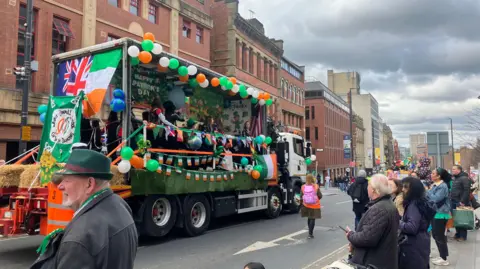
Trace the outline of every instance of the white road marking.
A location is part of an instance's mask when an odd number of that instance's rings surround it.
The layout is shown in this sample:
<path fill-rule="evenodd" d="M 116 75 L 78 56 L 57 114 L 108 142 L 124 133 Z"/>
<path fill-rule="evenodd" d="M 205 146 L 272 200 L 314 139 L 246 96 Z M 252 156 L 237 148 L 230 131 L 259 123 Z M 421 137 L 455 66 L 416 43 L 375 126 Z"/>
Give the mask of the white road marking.
<path fill-rule="evenodd" d="M 0 237 L 0 243 L 2 242 L 16 240 L 32 237 L 33 236 L 27 235 L 23 235 L 23 236 L 7 237 Z"/>
<path fill-rule="evenodd" d="M 335 204 L 340 204 L 352 202 L 353 201 L 350 200 L 346 201 L 338 202 Z"/>
<path fill-rule="evenodd" d="M 268 242 L 258 241 L 251 245 L 241 250 L 234 254 L 232 255 L 236 255 L 245 253 L 255 251 L 262 249 L 278 246 L 277 242 L 284 240 L 289 240 L 295 242 L 301 241 L 293 238 L 294 237 L 305 233 L 309 231 L 307 230 L 301 230 L 294 233 L 283 236 L 274 240 Z"/>
<path fill-rule="evenodd" d="M 312 268 L 312 267 L 317 265 L 321 262 L 337 254 L 338 254 L 347 249 L 348 245 L 349 244 L 347 244 L 343 246 L 321 258 L 313 262 L 302 268 L 303 269 L 307 269 Z"/>

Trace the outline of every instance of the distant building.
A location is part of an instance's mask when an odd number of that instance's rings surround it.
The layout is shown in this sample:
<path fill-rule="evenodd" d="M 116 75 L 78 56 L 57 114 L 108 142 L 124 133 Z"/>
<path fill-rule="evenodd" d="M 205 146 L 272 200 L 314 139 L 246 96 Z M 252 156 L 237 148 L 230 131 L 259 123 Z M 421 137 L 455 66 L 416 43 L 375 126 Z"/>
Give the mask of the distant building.
<path fill-rule="evenodd" d="M 346 170 L 349 166 L 350 158 L 345 158 L 344 153 L 344 136 L 350 134 L 349 106 L 343 99 L 336 95 L 323 84 L 318 81 L 306 83 L 305 102 L 305 138 L 311 141 L 314 148 L 319 149 L 323 149 L 323 152 L 317 152 L 318 172 L 323 174 L 324 176 L 329 175 L 333 178 L 337 176 L 341 176 L 346 174 Z"/>
<path fill-rule="evenodd" d="M 391 128 L 385 123 L 383 123 L 383 146 L 384 150 L 385 162 L 387 163 L 387 167 L 392 165 L 395 161 L 394 144 L 393 134 Z"/>
<path fill-rule="evenodd" d="M 358 169 L 364 169 L 365 167 L 365 158 L 366 154 L 365 145 L 365 129 L 364 125 L 363 120 L 359 115 L 355 114 L 353 118 L 354 140 L 353 139 L 354 145 L 353 143 L 352 147 L 355 153 L 354 158 L 355 163 L 355 167 Z"/>
<path fill-rule="evenodd" d="M 336 73 L 332 70 L 327 70 L 328 82 L 328 88 L 336 94 L 341 97 L 348 102 L 347 96 L 351 89 L 353 94 L 360 95 L 360 88 L 361 78 L 359 72 L 344 72 Z"/>
<path fill-rule="evenodd" d="M 409 142 L 411 151 L 411 155 L 415 157 L 417 156 L 418 150 L 417 152 L 417 147 L 421 144 L 426 144 L 426 135 L 424 134 L 418 133 L 420 134 L 413 134 L 409 135 Z M 423 150 L 422 152 L 421 150 L 420 154 L 424 154 Z"/>

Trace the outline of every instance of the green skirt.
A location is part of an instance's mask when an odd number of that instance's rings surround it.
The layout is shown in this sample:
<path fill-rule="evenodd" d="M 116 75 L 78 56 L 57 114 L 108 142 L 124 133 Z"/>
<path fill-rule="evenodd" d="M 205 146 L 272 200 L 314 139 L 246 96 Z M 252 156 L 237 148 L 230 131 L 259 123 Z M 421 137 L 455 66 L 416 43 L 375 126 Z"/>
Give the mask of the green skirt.
<path fill-rule="evenodd" d="M 309 208 L 302 206 L 300 212 L 302 217 L 312 219 L 321 219 L 321 209 L 315 209 Z"/>

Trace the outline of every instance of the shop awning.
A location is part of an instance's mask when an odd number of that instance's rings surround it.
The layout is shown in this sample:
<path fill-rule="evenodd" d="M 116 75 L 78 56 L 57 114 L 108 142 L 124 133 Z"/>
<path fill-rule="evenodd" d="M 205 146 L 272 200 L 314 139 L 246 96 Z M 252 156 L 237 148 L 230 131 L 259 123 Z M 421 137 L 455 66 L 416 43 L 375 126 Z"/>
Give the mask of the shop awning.
<path fill-rule="evenodd" d="M 68 23 L 68 22 L 62 20 L 57 18 L 54 18 L 53 21 L 53 26 L 56 31 L 60 34 L 70 38 L 75 38 L 73 33 Z"/>

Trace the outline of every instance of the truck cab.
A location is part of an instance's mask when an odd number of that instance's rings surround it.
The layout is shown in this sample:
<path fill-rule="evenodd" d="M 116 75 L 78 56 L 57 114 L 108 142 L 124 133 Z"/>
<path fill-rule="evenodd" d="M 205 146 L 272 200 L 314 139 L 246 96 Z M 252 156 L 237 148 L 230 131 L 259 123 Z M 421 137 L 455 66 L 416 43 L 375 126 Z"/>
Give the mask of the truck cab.
<path fill-rule="evenodd" d="M 277 142 L 285 142 L 285 157 L 286 167 L 289 173 L 289 177 L 294 178 L 296 177 L 301 179 L 302 182 L 305 182 L 305 178 L 307 170 L 307 167 L 305 163 L 305 158 L 311 155 L 311 148 L 307 147 L 304 139 L 300 136 L 295 134 L 284 132 L 280 132 Z M 281 152 L 278 154 L 282 154 Z"/>

